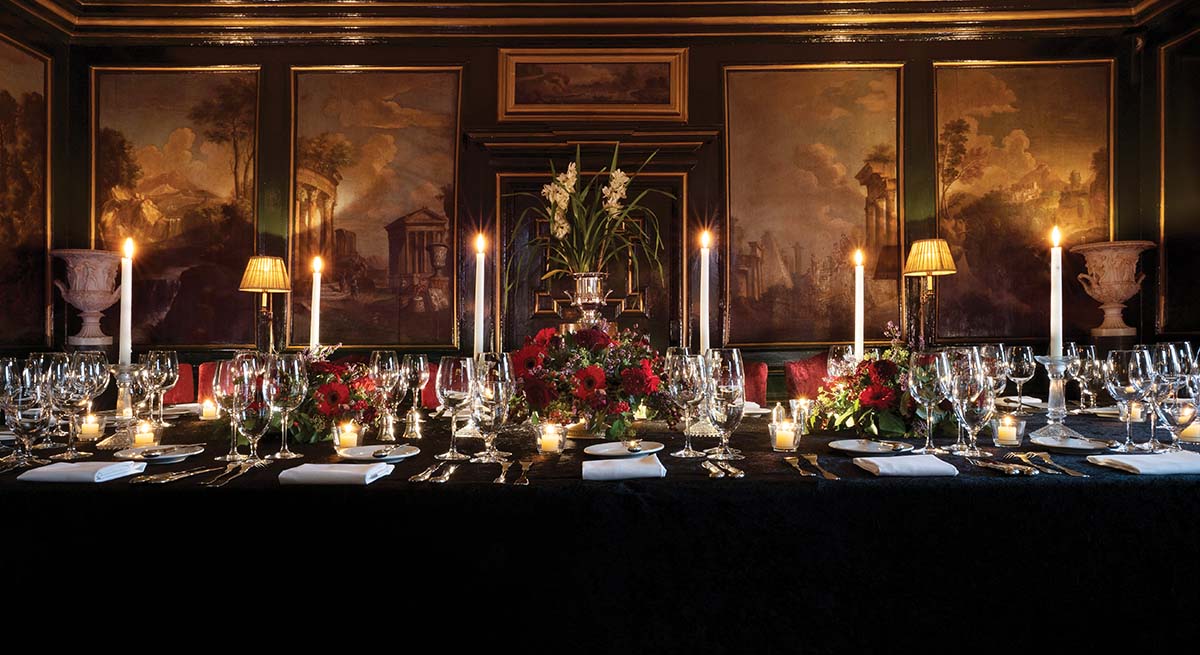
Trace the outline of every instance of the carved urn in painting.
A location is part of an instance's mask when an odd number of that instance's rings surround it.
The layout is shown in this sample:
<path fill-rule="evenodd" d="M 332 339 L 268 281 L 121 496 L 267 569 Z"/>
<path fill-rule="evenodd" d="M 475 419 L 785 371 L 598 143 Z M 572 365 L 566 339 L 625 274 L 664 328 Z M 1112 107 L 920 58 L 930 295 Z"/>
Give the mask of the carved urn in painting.
<path fill-rule="evenodd" d="M 100 250 L 80 249 L 57 249 L 50 253 L 65 261 L 67 268 L 67 285 L 60 280 L 54 282 L 59 289 L 65 301 L 80 312 L 82 327 L 78 334 L 67 337 L 67 344 L 77 346 L 106 346 L 112 344 L 112 338 L 101 331 L 100 321 L 104 311 L 116 303 L 120 297 L 120 288 L 115 286 L 120 259 L 118 253 Z"/>
<path fill-rule="evenodd" d="M 1078 278 L 1084 289 L 1091 297 L 1100 303 L 1100 308 L 1104 313 L 1104 320 L 1101 325 L 1091 330 L 1092 335 L 1098 337 L 1120 337 L 1136 335 L 1136 329 L 1127 325 L 1123 319 L 1123 310 L 1127 301 L 1139 292 L 1145 274 L 1138 271 L 1138 262 L 1141 253 L 1156 246 L 1152 241 L 1113 241 L 1076 245 L 1070 251 L 1084 255 L 1088 272 L 1079 274 Z"/>

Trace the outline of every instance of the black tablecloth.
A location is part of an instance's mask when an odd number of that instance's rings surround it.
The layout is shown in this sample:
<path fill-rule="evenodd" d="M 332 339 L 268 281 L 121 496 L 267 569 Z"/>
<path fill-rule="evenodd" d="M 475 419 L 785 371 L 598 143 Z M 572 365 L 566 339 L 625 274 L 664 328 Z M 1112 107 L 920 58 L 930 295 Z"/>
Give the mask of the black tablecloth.
<path fill-rule="evenodd" d="M 744 479 L 709 479 L 698 463 L 667 456 L 682 440 L 653 426 L 645 436 L 665 441 L 666 479 L 613 482 L 581 481 L 582 440 L 562 456 L 536 457 L 527 487 L 493 485 L 498 465 L 466 465 L 444 486 L 407 482 L 447 446 L 448 431 L 441 422 L 428 423 L 420 454 L 397 464 L 394 474 L 367 487 L 280 486 L 276 478 L 284 466 L 334 459 L 330 443 L 297 447 L 306 459 L 270 466 L 215 490 L 187 481 L 161 486 L 35 484 L 0 476 L 5 522 L 30 564 L 14 567 L 16 584 L 45 589 L 48 580 L 105 580 L 143 573 L 140 562 L 166 562 L 183 589 L 200 581 L 259 576 L 243 593 L 270 588 L 273 598 L 360 598 L 364 589 L 387 589 L 388 603 L 434 633 L 465 624 L 506 623 L 571 638 L 570 648 L 604 652 L 699 649 L 704 652 L 880 650 L 906 644 L 979 646 L 992 640 L 961 642 L 1020 621 L 1032 633 L 1053 625 L 1055 638 L 1069 644 L 1134 642 L 1147 649 L 1196 635 L 1194 610 L 1200 598 L 1198 476 L 1137 476 L 1090 465 L 1081 458 L 1056 454 L 1055 459 L 1092 476 L 1007 477 L 946 456 L 961 472 L 954 478 L 874 478 L 826 446 L 833 436 L 805 436 L 801 452 L 816 452 L 840 480 L 801 477 L 770 450 L 764 419 L 748 419 L 733 440 L 747 455 Z M 206 453 L 181 464 L 150 467 L 155 471 L 198 466 L 227 449 L 227 425 L 186 421 L 166 432 L 167 443 L 211 442 Z M 1120 423 L 1075 417 L 1070 424 L 1090 436 L 1123 437 Z M 533 434 L 516 431 L 499 441 L 520 460 L 533 451 Z M 66 560 L 87 562 L 79 571 L 62 570 L 51 563 Z M 264 453 L 278 448 L 277 438 L 262 443 Z"/>

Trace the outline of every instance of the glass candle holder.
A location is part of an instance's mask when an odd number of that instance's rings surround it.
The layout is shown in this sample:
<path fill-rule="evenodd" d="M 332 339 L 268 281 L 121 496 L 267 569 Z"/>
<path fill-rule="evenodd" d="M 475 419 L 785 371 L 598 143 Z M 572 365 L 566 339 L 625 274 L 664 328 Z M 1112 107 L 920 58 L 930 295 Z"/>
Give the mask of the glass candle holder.
<path fill-rule="evenodd" d="M 800 429 L 794 421 L 783 421 L 769 424 L 769 429 L 771 440 L 771 444 L 774 451 L 779 452 L 794 452 L 798 449 L 801 433 Z"/>
<path fill-rule="evenodd" d="M 332 433 L 335 450 L 340 450 L 357 447 L 361 442 L 361 428 L 355 421 L 348 421 L 343 423 L 335 425 L 332 430 Z"/>
<path fill-rule="evenodd" d="M 996 447 L 1013 448 L 1020 447 L 1024 438 L 1026 426 L 1026 420 L 1022 417 L 1010 414 L 1003 414 L 990 421 L 993 443 Z"/>
<path fill-rule="evenodd" d="M 538 427 L 537 436 L 537 452 L 545 454 L 558 454 L 564 451 L 566 440 L 566 430 L 564 426 L 552 423 L 543 423 Z"/>
<path fill-rule="evenodd" d="M 1193 421 L 1193 422 L 1180 432 L 1178 436 L 1181 441 L 1192 443 L 1200 443 L 1200 420 Z"/>
<path fill-rule="evenodd" d="M 95 441 L 101 438 L 104 433 L 107 421 L 105 417 L 92 414 L 88 414 L 79 418 L 79 422 L 77 435 L 77 439 L 81 441 Z"/>
<path fill-rule="evenodd" d="M 159 445 L 159 432 L 155 425 L 148 421 L 139 421 L 133 428 L 133 447 L 139 447 Z"/>

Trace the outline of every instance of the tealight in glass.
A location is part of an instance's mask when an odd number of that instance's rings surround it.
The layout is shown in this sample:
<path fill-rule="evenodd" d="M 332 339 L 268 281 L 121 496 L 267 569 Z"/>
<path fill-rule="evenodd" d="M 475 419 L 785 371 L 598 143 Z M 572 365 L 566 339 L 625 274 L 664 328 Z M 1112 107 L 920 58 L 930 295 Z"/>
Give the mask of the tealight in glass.
<path fill-rule="evenodd" d="M 341 450 L 356 447 L 360 445 L 361 435 L 361 429 L 354 421 L 350 421 L 340 424 L 336 424 L 332 429 L 332 433 L 335 450 Z"/>
<path fill-rule="evenodd" d="M 544 454 L 558 454 L 564 451 L 566 440 L 566 431 L 563 425 L 552 423 L 543 423 L 538 427 L 537 438 L 537 452 Z"/>
<path fill-rule="evenodd" d="M 798 449 L 801 433 L 801 431 L 794 421 L 782 421 L 769 424 L 769 429 L 772 447 L 775 452 L 794 452 Z"/>
<path fill-rule="evenodd" d="M 1003 414 L 990 421 L 993 443 L 996 447 L 1011 448 L 1020 447 L 1024 438 L 1026 425 L 1026 421 L 1023 417 L 1013 414 Z"/>

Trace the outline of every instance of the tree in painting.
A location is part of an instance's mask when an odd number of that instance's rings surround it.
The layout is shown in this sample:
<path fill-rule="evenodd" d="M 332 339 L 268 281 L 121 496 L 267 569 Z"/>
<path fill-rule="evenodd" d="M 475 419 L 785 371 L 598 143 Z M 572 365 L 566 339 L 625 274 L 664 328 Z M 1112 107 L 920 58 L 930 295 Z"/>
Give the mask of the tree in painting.
<path fill-rule="evenodd" d="M 44 342 L 46 319 L 46 181 L 47 137 L 45 88 L 46 66 L 42 60 L 0 39 L 0 308 L 0 345 L 34 345 Z"/>
<path fill-rule="evenodd" d="M 937 74 L 938 122 L 938 223 L 940 235 L 950 243 L 959 273 L 942 280 L 939 289 L 939 334 L 949 338 L 1043 338 L 1048 331 L 1049 233 L 1058 224 L 1067 246 L 1109 238 L 1108 93 L 1109 67 L 1099 64 L 986 67 L 939 67 Z M 1070 254 L 1064 260 L 1065 318 L 1068 329 L 1082 336 L 1085 328 L 1098 322 L 1098 310 L 1075 281 L 1083 263 Z"/>
<path fill-rule="evenodd" d="M 253 297 L 237 291 L 243 269 L 254 248 L 257 75 L 251 71 L 97 71 L 97 128 L 95 138 L 95 236 L 97 248 L 119 249 L 126 236 L 138 243 L 135 271 L 134 342 L 183 345 L 233 345 L 253 342 Z"/>

